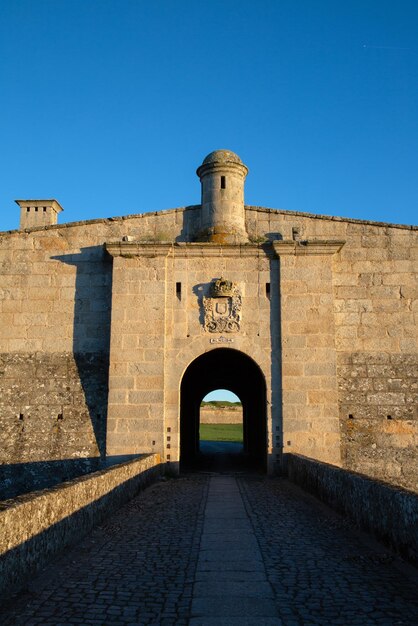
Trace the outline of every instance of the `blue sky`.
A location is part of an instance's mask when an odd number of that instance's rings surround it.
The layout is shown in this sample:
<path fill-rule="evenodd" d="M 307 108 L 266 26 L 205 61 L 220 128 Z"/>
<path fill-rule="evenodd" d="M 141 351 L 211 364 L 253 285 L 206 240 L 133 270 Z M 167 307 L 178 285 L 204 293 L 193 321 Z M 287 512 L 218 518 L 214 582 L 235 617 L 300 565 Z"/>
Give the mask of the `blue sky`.
<path fill-rule="evenodd" d="M 240 400 L 238 396 L 232 392 L 228 390 L 224 389 L 218 389 L 207 394 L 203 399 L 204 401 L 215 400 L 227 400 L 233 402 L 239 402 Z"/>
<path fill-rule="evenodd" d="M 0 7 L 0 231 L 18 227 L 19 218 L 15 198 L 55 198 L 65 207 L 60 222 L 145 212 L 200 203 L 200 186 L 195 170 L 207 153 L 224 147 L 238 153 L 250 169 L 246 187 L 246 203 L 270 207 L 401 223 L 417 223 L 418 199 L 418 2 L 414 0 L 210 0 L 2 0 Z"/>

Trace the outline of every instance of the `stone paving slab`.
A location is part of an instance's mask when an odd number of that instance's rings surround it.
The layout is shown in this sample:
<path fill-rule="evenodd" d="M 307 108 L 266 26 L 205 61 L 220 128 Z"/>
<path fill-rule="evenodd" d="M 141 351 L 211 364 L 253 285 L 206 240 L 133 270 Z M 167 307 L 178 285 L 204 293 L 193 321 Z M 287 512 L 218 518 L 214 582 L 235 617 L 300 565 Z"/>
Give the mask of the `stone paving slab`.
<path fill-rule="evenodd" d="M 245 547 L 232 548 L 226 544 L 224 549 L 219 548 L 215 549 L 208 549 L 200 550 L 200 560 L 204 562 L 207 561 L 227 562 L 249 561 L 258 561 L 262 562 L 263 560 L 257 545 L 252 549 Z"/>
<path fill-rule="evenodd" d="M 196 572 L 197 577 L 203 570 L 233 574 L 231 578 L 225 577 L 221 584 L 209 584 L 195 583 L 191 608 L 191 619 L 212 617 L 223 618 L 238 617 L 242 619 L 250 617 L 260 619 L 278 616 L 272 586 L 267 580 L 263 560 L 254 531 L 235 478 L 231 476 L 214 476 L 210 480 L 202 530 L 201 545 Z M 209 532 L 213 527 L 213 520 L 225 522 L 223 534 L 216 535 L 216 541 L 210 549 L 202 549 L 202 544 L 214 536 Z M 234 548 L 229 542 L 228 530 L 237 519 L 242 523 L 234 535 Z M 246 585 L 235 582 L 233 575 L 237 572 L 250 572 Z M 247 593 L 251 584 L 251 575 L 255 570 L 260 574 L 260 580 L 251 586 L 251 594 Z"/>
<path fill-rule="evenodd" d="M 250 559 L 245 560 L 219 561 L 220 560 L 212 561 L 199 561 L 196 568 L 196 572 L 199 574 L 202 572 L 226 572 L 230 571 L 237 572 L 251 572 L 264 571 L 264 566 L 263 561 Z"/>
<path fill-rule="evenodd" d="M 248 524 L 247 520 L 243 518 L 230 521 L 225 518 L 223 519 L 216 518 L 212 518 L 207 520 L 206 526 L 206 530 L 208 534 L 216 534 L 223 533 L 221 534 L 237 533 L 243 530 L 248 532 Z"/>
<path fill-rule="evenodd" d="M 227 520 L 230 526 L 232 522 L 238 520 L 246 519 L 246 515 L 245 510 L 234 508 L 227 507 L 223 508 L 218 504 L 216 509 L 211 511 L 207 516 L 209 520 L 213 518 L 217 520 Z"/>
<path fill-rule="evenodd" d="M 227 549 L 238 549 L 242 548 L 242 541 L 245 541 L 246 549 L 251 550 L 258 548 L 257 542 L 253 534 L 242 532 L 240 537 L 235 536 L 231 538 L 230 536 L 225 537 L 224 534 L 220 533 L 215 534 L 209 533 L 202 538 L 200 543 L 201 551 L 206 550 L 210 550 L 221 549 L 220 546 L 223 546 Z"/>
<path fill-rule="evenodd" d="M 125 626 L 418 626 L 417 574 L 408 576 L 401 563 L 382 547 L 362 541 L 347 522 L 285 480 L 254 475 L 214 476 L 194 474 L 161 483 L 146 490 L 30 582 L 27 591 L 13 598 L 0 611 L 0 626 L 69 626 L 73 625 Z M 233 505 L 222 510 L 222 498 Z M 205 560 L 213 547 L 213 560 Z M 246 552 L 250 559 L 235 558 Z M 238 516 L 228 520 L 225 512 Z"/>
<path fill-rule="evenodd" d="M 264 580 L 255 581 L 250 578 L 246 581 L 226 580 L 221 581 L 217 580 L 210 582 L 195 582 L 194 587 L 194 593 L 197 597 L 201 597 L 205 595 L 212 597 L 222 597 L 226 595 L 229 597 L 235 597 L 239 596 L 248 597 L 258 597 L 262 596 L 268 598 L 273 598 L 274 594 L 271 585 Z"/>
<path fill-rule="evenodd" d="M 238 617 L 223 618 L 217 617 L 208 617 L 204 618 L 199 617 L 193 618 L 189 621 L 189 626 L 287 626 L 286 624 L 276 617 L 265 618 L 255 617 L 246 617 L 248 618 Z"/>
<path fill-rule="evenodd" d="M 269 598 L 263 597 L 246 597 L 242 596 L 238 599 L 233 595 L 226 595 L 223 597 L 206 595 L 205 596 L 193 598 L 192 605 L 192 618 L 201 616 L 206 617 L 239 617 L 243 618 L 248 617 L 256 617 L 260 619 L 267 617 L 277 617 L 277 610 L 275 602 Z"/>
<path fill-rule="evenodd" d="M 246 571 L 238 570 L 240 571 L 228 570 L 223 571 L 215 570 L 196 571 L 195 578 L 195 584 L 201 582 L 209 583 L 221 581 L 228 582 L 245 582 L 257 584 L 259 582 L 265 582 L 265 570 L 261 567 L 258 571 L 250 570 Z"/>

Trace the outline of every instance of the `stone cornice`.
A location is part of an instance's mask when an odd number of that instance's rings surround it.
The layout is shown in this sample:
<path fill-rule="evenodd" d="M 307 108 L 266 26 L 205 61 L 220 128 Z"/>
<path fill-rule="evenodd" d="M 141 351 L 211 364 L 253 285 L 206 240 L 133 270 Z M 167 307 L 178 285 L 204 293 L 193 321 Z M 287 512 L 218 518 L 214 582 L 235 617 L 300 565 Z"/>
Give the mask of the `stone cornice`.
<path fill-rule="evenodd" d="M 290 255 L 331 255 L 339 252 L 345 243 L 345 240 L 308 240 L 304 241 L 284 240 L 279 240 L 272 243 L 273 249 L 277 256 Z"/>
<path fill-rule="evenodd" d="M 210 257 L 243 257 L 266 256 L 274 256 L 273 248 L 271 243 L 253 244 L 231 244 L 221 245 L 208 242 L 190 243 L 177 242 L 173 243 L 169 242 L 148 242 L 128 241 L 106 242 L 105 247 L 108 253 L 113 257 L 120 256 L 128 258 L 138 257 L 172 256 L 177 258 Z"/>
<path fill-rule="evenodd" d="M 237 173 L 245 178 L 248 172 L 248 168 L 242 163 L 226 162 L 216 162 L 212 163 L 202 164 L 196 171 L 196 173 L 200 179 L 209 174 L 216 172 L 230 172 Z"/>
<path fill-rule="evenodd" d="M 53 208 L 56 213 L 61 213 L 59 212 L 65 211 L 58 201 L 54 199 L 35 199 L 31 200 L 30 199 L 26 200 L 15 200 L 15 203 L 21 207 L 19 208 L 40 207 L 49 207 Z"/>
<path fill-rule="evenodd" d="M 222 245 L 208 242 L 191 243 L 177 242 L 157 242 L 121 241 L 105 243 L 105 248 L 112 257 L 120 256 L 128 258 L 139 257 L 171 256 L 179 258 L 208 257 L 222 256 L 227 257 L 279 256 L 288 255 L 331 255 L 339 252 L 345 243 L 345 240 L 309 240 L 305 241 L 282 240 L 257 244 L 226 244 Z"/>

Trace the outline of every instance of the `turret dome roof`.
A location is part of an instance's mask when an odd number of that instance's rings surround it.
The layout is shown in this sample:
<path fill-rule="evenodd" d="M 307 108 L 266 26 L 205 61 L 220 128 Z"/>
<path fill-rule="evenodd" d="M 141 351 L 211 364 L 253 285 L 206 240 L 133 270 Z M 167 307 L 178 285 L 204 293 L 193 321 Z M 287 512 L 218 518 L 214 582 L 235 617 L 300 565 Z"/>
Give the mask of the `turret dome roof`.
<path fill-rule="evenodd" d="M 216 163 L 226 163 L 231 162 L 241 164 L 243 164 L 239 156 L 235 153 L 229 150 L 215 150 L 206 156 L 206 157 L 203 161 L 203 165 L 207 164 Z"/>

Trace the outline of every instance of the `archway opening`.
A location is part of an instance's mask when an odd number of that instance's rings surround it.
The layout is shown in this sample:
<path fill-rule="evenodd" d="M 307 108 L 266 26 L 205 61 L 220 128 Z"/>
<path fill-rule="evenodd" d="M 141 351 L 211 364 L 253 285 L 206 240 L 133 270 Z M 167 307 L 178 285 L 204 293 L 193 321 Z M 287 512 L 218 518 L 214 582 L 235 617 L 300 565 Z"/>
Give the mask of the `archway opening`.
<path fill-rule="evenodd" d="M 240 468 L 249 468 L 266 471 L 267 457 L 266 388 L 264 377 L 259 367 L 251 358 L 239 351 L 227 348 L 218 348 L 204 354 L 195 359 L 185 371 L 181 385 L 180 430 L 180 458 L 181 470 L 190 469 L 219 469 L 226 470 Z M 237 465 L 237 457 L 229 455 L 223 458 L 222 467 L 208 463 L 208 457 L 202 449 L 200 437 L 201 403 L 204 397 L 210 392 L 218 389 L 225 389 L 231 391 L 241 400 L 243 433 L 242 452 Z"/>

